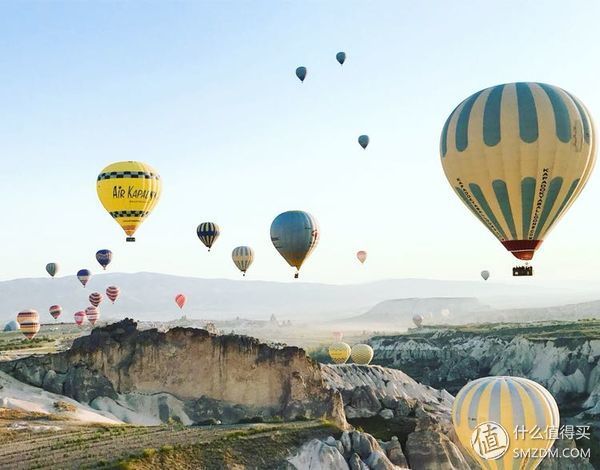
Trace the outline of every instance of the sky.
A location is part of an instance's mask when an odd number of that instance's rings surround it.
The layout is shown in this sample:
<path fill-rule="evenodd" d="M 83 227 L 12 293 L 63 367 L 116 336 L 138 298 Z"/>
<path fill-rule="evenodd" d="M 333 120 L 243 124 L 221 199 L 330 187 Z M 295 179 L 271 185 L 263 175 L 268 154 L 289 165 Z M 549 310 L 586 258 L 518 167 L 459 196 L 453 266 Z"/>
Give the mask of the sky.
<path fill-rule="evenodd" d="M 270 244 L 269 227 L 275 215 L 296 208 L 314 214 L 321 226 L 321 242 L 301 270 L 301 278 L 308 282 L 353 283 L 393 278 L 477 279 L 482 268 L 490 270 L 494 280 L 509 280 L 515 260 L 457 198 L 446 181 L 439 160 L 439 136 L 445 119 L 458 103 L 477 90 L 508 81 L 540 81 L 558 85 L 579 97 L 595 116 L 600 113 L 596 46 L 600 43 L 600 2 L 528 1 L 462 2 L 346 1 L 319 2 L 0 2 L 0 141 L 3 226 L 0 235 L 1 279 L 43 276 L 46 262 L 57 261 L 67 276 L 86 266 L 96 272 L 95 250 L 109 247 L 116 254 L 110 269 L 122 272 L 152 271 L 208 278 L 241 278 L 230 257 L 236 245 L 251 245 L 257 254 L 248 278 L 292 282 L 293 271 Z M 530 283 L 568 279 L 600 280 L 600 220 L 597 216 L 600 181 L 595 171 L 582 195 L 549 236 L 534 260 L 535 278 L 517 280 Z M 98 201 L 94 182 L 102 167 L 119 160 L 141 160 L 155 167 L 163 178 L 163 194 L 158 206 L 136 233 L 137 243 L 125 243 L 125 236 Z M 209 254 L 195 235 L 196 226 L 205 220 L 219 223 L 223 233 Z M 299 64 L 308 67 L 308 78 L 301 84 L 293 73 Z M 364 133 L 372 140 L 366 152 L 358 146 L 357 136 Z M 370 255 L 363 267 L 354 254 L 364 248 Z M 348 55 L 342 68 L 334 56 L 341 49 Z"/>

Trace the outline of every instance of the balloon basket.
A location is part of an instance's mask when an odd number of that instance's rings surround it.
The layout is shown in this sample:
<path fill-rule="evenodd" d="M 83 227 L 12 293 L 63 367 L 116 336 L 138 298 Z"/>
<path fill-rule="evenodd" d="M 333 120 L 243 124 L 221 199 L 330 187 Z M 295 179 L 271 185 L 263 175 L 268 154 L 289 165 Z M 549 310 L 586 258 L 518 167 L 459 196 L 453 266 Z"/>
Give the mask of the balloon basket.
<path fill-rule="evenodd" d="M 294 279 L 298 279 L 299 277 L 299 273 L 295 273 L 294 275 Z"/>
<path fill-rule="evenodd" d="M 513 270 L 513 276 L 517 277 L 526 276 L 532 276 L 533 274 L 533 267 L 531 266 L 514 266 L 512 272 Z"/>
<path fill-rule="evenodd" d="M 135 237 L 127 237 L 126 240 L 126 242 L 135 242 Z"/>

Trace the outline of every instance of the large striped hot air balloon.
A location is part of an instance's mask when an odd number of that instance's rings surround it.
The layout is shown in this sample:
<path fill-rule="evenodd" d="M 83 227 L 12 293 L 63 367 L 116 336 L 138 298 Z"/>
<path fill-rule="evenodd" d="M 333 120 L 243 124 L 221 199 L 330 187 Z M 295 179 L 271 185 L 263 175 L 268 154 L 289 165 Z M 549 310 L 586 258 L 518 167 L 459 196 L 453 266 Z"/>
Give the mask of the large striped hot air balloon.
<path fill-rule="evenodd" d="M 35 310 L 32 309 L 19 312 L 16 319 L 20 327 L 20 330 L 24 335 L 27 339 L 33 339 L 40 330 L 39 313 Z"/>
<path fill-rule="evenodd" d="M 595 133 L 591 118 L 583 103 L 567 92 L 555 86 L 539 83 L 511 83 L 488 88 L 476 93 L 465 100 L 451 113 L 443 128 L 440 147 L 442 165 L 451 187 L 470 210 L 514 256 L 521 260 L 531 260 L 549 231 L 575 200 L 587 182 L 595 160 Z"/>
<path fill-rule="evenodd" d="M 59 305 L 53 305 L 49 307 L 49 312 L 50 314 L 55 320 L 61 315 L 62 311 L 62 307 Z"/>
<path fill-rule="evenodd" d="M 100 312 L 98 308 L 94 306 L 90 306 L 85 309 L 85 314 L 89 322 L 93 325 L 96 323 L 100 316 Z"/>
<path fill-rule="evenodd" d="M 79 326 L 83 326 L 82 325 L 85 320 L 86 316 L 86 312 L 84 311 L 77 311 L 74 315 L 74 319 L 75 323 Z"/>
<path fill-rule="evenodd" d="M 120 291 L 119 287 L 115 286 L 109 286 L 106 290 L 106 294 L 110 301 L 114 304 L 120 293 Z"/>
<path fill-rule="evenodd" d="M 199 224 L 197 228 L 197 236 L 208 249 L 209 252 L 214 243 L 220 235 L 220 229 L 218 225 L 212 222 L 204 222 Z"/>
<path fill-rule="evenodd" d="M 131 242 L 136 241 L 133 236 L 137 229 L 154 208 L 159 199 L 162 185 L 160 177 L 152 167 L 142 162 L 130 161 L 114 163 L 104 168 L 98 176 L 97 181 L 97 192 L 102 205 L 121 227 L 127 235 L 126 241 Z"/>
<path fill-rule="evenodd" d="M 91 305 L 97 307 L 99 306 L 103 299 L 103 295 L 98 292 L 94 292 L 90 294 L 88 298 Z"/>
<path fill-rule="evenodd" d="M 253 262 L 254 258 L 254 252 L 251 247 L 245 246 L 237 246 L 232 252 L 232 259 L 237 268 L 243 273 L 243 276 L 245 276 L 247 270 Z"/>
<path fill-rule="evenodd" d="M 98 262 L 103 268 L 105 270 L 112 260 L 112 258 L 113 254 L 111 250 L 105 249 L 100 249 L 102 250 L 98 250 L 96 254 L 96 258 Z"/>
<path fill-rule="evenodd" d="M 92 275 L 90 270 L 86 269 L 82 269 L 77 272 L 77 277 L 83 286 L 85 289 L 85 287 Z"/>
<path fill-rule="evenodd" d="M 560 419 L 557 405 L 553 397 L 544 387 L 533 381 L 518 377 L 499 377 L 481 378 L 470 382 L 459 391 L 453 404 L 452 419 L 456 433 L 464 448 L 482 468 L 493 470 L 508 469 L 535 469 L 545 457 L 543 453 L 553 445 L 558 429 Z M 518 449 L 531 453 L 527 456 L 513 452 Z"/>
<path fill-rule="evenodd" d="M 351 354 L 352 361 L 356 364 L 361 365 L 368 365 L 371 361 L 374 354 L 373 350 L 370 345 L 364 344 L 357 344 L 352 347 Z"/>
<path fill-rule="evenodd" d="M 185 295 L 181 294 L 177 294 L 175 297 L 175 301 L 179 308 L 182 310 L 187 300 Z"/>
<path fill-rule="evenodd" d="M 46 264 L 46 270 L 48 274 L 52 277 L 54 277 L 57 273 L 59 269 L 59 265 L 57 263 L 53 262 Z"/>
<path fill-rule="evenodd" d="M 306 212 L 297 210 L 293 210 L 279 214 L 272 223 L 270 230 L 271 241 L 277 250 L 290 266 L 295 267 L 297 271 L 294 277 L 298 279 L 299 271 L 305 260 L 310 255 L 317 245 L 320 235 L 318 223 L 312 215 Z"/>
<path fill-rule="evenodd" d="M 337 341 L 329 346 L 328 350 L 330 357 L 334 363 L 339 364 L 345 363 L 349 358 L 351 354 L 351 349 L 348 344 L 341 341 Z"/>

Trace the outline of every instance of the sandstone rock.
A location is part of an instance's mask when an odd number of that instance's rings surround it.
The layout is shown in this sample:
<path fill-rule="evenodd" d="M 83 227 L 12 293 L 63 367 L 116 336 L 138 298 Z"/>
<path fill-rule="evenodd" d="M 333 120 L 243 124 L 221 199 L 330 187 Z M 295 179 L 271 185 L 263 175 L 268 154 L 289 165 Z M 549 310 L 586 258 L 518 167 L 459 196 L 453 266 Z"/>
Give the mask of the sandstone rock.
<path fill-rule="evenodd" d="M 381 404 L 373 389 L 366 386 L 361 386 L 354 389 L 352 396 L 348 405 L 352 407 L 356 411 L 357 417 L 368 417 L 375 416 L 382 408 Z"/>
<path fill-rule="evenodd" d="M 390 409 L 382 409 L 379 413 L 380 416 L 384 419 L 388 420 L 393 418 L 394 416 L 394 412 Z"/>
<path fill-rule="evenodd" d="M 377 450 L 372 452 L 365 462 L 371 470 L 396 470 L 396 466 L 389 460 L 385 453 L 381 450 Z"/>
<path fill-rule="evenodd" d="M 344 431 L 341 436 L 340 438 L 340 442 L 342 443 L 344 450 L 344 455 L 347 459 L 350 454 L 352 450 L 352 443 L 350 438 L 350 434 L 348 431 Z"/>
<path fill-rule="evenodd" d="M 408 438 L 406 445 L 406 455 L 410 468 L 415 469 L 440 470 L 469 470 L 469 466 L 457 446 L 453 443 L 443 433 L 432 431 L 422 430 L 411 433 Z"/>
<path fill-rule="evenodd" d="M 408 467 L 406 458 L 403 453 L 402 448 L 396 436 L 393 436 L 390 442 L 385 446 L 386 454 L 391 463 L 398 466 L 403 467 Z"/>
<path fill-rule="evenodd" d="M 330 446 L 317 439 L 313 439 L 299 449 L 297 454 L 287 460 L 293 467 L 299 470 L 349 470 L 348 464 L 341 453 L 337 449 L 336 447 Z"/>
<path fill-rule="evenodd" d="M 353 453 L 348 462 L 350 470 L 369 470 L 369 468 L 360 458 L 358 454 L 354 453 Z"/>

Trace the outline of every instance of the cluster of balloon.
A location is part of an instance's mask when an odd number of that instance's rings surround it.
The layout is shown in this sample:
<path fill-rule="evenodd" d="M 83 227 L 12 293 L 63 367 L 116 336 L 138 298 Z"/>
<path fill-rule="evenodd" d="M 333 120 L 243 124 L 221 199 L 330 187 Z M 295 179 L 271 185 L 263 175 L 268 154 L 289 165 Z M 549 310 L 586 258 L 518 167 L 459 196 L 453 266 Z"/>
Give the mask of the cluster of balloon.
<path fill-rule="evenodd" d="M 86 316 L 86 312 L 84 311 L 77 311 L 74 315 L 74 319 L 75 323 L 79 326 L 83 326 L 82 325 L 85 320 Z"/>
<path fill-rule="evenodd" d="M 272 223 L 270 230 L 271 241 L 276 249 L 289 265 L 296 268 L 295 278 L 298 278 L 300 269 L 306 259 L 312 252 L 318 243 L 320 234 L 318 224 L 315 218 L 310 214 L 306 212 L 297 210 L 283 212 L 277 216 Z"/>
<path fill-rule="evenodd" d="M 51 262 L 46 265 L 46 270 L 49 275 L 53 278 L 57 274 L 59 269 L 59 265 L 58 264 L 54 262 Z"/>
<path fill-rule="evenodd" d="M 186 302 L 186 296 L 182 294 L 179 294 L 175 296 L 175 301 L 179 308 L 182 310 Z"/>
<path fill-rule="evenodd" d="M 352 360 L 355 364 L 362 365 L 368 365 L 371 361 L 374 354 L 373 350 L 370 345 L 364 344 L 357 344 L 352 347 L 351 352 L 351 356 Z"/>
<path fill-rule="evenodd" d="M 120 289 L 116 286 L 109 286 L 106 290 L 106 294 L 110 301 L 114 304 L 120 293 Z"/>
<path fill-rule="evenodd" d="M 17 314 L 17 322 L 20 326 L 20 330 L 26 338 L 30 340 L 34 338 L 40 330 L 40 326 L 39 315 L 36 310 L 31 309 L 22 311 Z"/>
<path fill-rule="evenodd" d="M 458 105 L 448 118 L 442 130 L 440 149 L 442 167 L 453 190 L 467 207 L 502 244 L 511 253 L 520 260 L 530 261 L 550 230 L 573 203 L 587 182 L 595 161 L 595 135 L 591 118 L 584 104 L 572 95 L 558 87 L 541 83 L 522 82 L 498 85 L 475 93 Z"/>
<path fill-rule="evenodd" d="M 481 271 L 481 276 L 485 282 L 486 281 L 487 281 L 490 276 L 490 272 L 486 270 L 482 270 L 484 271 Z"/>
<path fill-rule="evenodd" d="M 93 325 L 96 323 L 100 316 L 100 312 L 98 308 L 94 306 L 90 306 L 85 309 L 85 314 L 89 322 Z"/>
<path fill-rule="evenodd" d="M 103 295 L 98 292 L 94 292 L 89 295 L 88 299 L 91 305 L 95 307 L 98 307 L 100 303 L 101 303 L 103 299 Z"/>
<path fill-rule="evenodd" d="M 536 382 L 524 378 L 498 376 L 481 378 L 470 382 L 457 393 L 452 410 L 452 420 L 456 434 L 464 448 L 482 468 L 491 469 L 525 468 L 534 469 L 540 464 L 555 441 L 550 430 L 559 428 L 559 411 L 555 400 L 547 390 Z M 528 431 L 533 429 L 540 429 L 539 433 Z M 519 429 L 528 430 L 517 435 Z"/>
<path fill-rule="evenodd" d="M 111 164 L 104 168 L 97 177 L 97 191 L 100 201 L 106 210 L 121 227 L 127 235 L 126 241 L 131 242 L 135 241 L 134 235 L 137 229 L 155 207 L 160 197 L 162 184 L 159 174 L 150 166 L 144 163 L 135 161 L 125 161 Z"/>
<path fill-rule="evenodd" d="M 106 290 L 106 294 L 110 301 L 114 304 L 114 303 L 117 299 L 120 293 L 120 289 L 116 286 L 109 286 Z"/>
<path fill-rule="evenodd" d="M 90 270 L 86 269 L 82 269 L 77 272 L 77 277 L 80 282 L 83 286 L 85 289 L 85 287 L 92 275 Z"/>
<path fill-rule="evenodd" d="M 209 252 L 214 243 L 220 235 L 220 229 L 218 225 L 212 222 L 204 222 L 197 226 L 197 235 L 203 244 L 207 247 Z"/>
<path fill-rule="evenodd" d="M 342 364 L 346 362 L 350 358 L 351 352 L 351 347 L 346 343 L 339 340 L 330 345 L 328 349 L 329 355 L 332 361 L 336 364 Z"/>
<path fill-rule="evenodd" d="M 59 305 L 53 305 L 49 307 L 49 312 L 52 317 L 56 320 L 61 315 L 62 311 L 62 307 Z"/>
<path fill-rule="evenodd" d="M 239 246 L 234 248 L 232 252 L 232 259 L 236 267 L 242 272 L 243 276 L 245 276 L 247 270 L 253 262 L 254 258 L 254 252 L 252 248 L 248 246 Z"/>
<path fill-rule="evenodd" d="M 358 251 L 356 255 L 357 259 L 359 260 L 361 264 L 364 264 L 367 258 L 367 252 L 362 250 L 360 251 Z"/>
<path fill-rule="evenodd" d="M 112 258 L 113 254 L 111 250 L 105 249 L 100 249 L 102 250 L 98 250 L 96 254 L 96 258 L 98 262 L 103 268 L 105 270 L 112 260 Z"/>
<path fill-rule="evenodd" d="M 416 315 L 414 315 L 412 319 L 414 324 L 418 327 L 416 328 L 421 328 L 424 320 L 424 318 L 422 315 L 418 314 Z"/>

